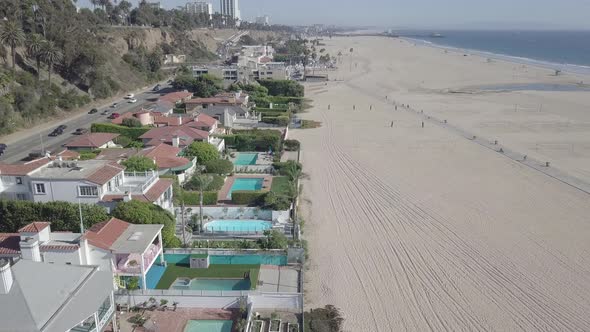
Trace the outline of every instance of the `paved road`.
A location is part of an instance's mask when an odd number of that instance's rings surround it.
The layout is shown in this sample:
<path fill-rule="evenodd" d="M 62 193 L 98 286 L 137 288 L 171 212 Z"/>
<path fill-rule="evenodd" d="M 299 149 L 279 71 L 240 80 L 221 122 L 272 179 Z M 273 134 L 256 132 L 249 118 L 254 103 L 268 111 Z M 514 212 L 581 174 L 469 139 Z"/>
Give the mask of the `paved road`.
<path fill-rule="evenodd" d="M 173 91 L 169 84 L 161 83 L 162 89 L 157 92 L 152 92 L 153 85 L 148 89 L 136 94 L 137 103 L 131 104 L 124 100 L 119 100 L 117 108 L 111 108 L 109 103 L 101 106 L 96 114 L 76 114 L 69 118 L 57 123 L 53 127 L 43 130 L 28 129 L 31 134 L 16 142 L 5 142 L 8 146 L 4 153 L 0 158 L 0 162 L 7 163 L 11 163 L 16 162 L 25 158 L 33 151 L 40 151 L 43 149 L 53 152 L 58 152 L 62 150 L 62 145 L 74 136 L 73 133 L 78 128 L 90 128 L 91 124 L 97 122 L 109 122 L 108 115 L 101 114 L 104 110 L 108 110 L 109 114 L 113 112 L 122 114 L 138 109 L 143 105 L 163 94 L 168 93 Z M 67 126 L 62 135 L 55 137 L 48 136 L 57 126 L 63 124 Z"/>

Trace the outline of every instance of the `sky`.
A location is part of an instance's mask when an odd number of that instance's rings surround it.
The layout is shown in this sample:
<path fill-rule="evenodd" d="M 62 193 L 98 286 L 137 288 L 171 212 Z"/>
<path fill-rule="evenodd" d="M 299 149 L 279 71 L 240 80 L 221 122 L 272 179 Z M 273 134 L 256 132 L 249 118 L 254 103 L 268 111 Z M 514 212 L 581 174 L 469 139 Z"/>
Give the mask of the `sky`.
<path fill-rule="evenodd" d="M 353 26 L 373 26 L 397 28 L 456 29 L 590 29 L 590 0 L 240 0 L 239 6 L 241 10 L 243 19 L 250 20 L 257 16 L 265 14 L 270 15 L 272 24 L 306 25 L 318 23 Z M 172 8 L 186 4 L 187 0 L 161 0 L 162 7 Z M 210 0 L 216 11 L 219 7 L 219 0 Z M 87 4 L 90 0 L 79 0 L 79 4 Z M 140 0 L 129 0 L 135 4 Z"/>

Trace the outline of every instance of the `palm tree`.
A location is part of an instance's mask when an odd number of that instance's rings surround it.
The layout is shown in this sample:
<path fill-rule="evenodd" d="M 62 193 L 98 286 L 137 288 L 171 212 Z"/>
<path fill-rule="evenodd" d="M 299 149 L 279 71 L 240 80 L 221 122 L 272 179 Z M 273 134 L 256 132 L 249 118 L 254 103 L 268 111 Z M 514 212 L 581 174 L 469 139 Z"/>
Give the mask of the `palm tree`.
<path fill-rule="evenodd" d="M 202 232 L 203 222 L 203 196 L 206 189 L 211 183 L 213 181 L 213 177 L 209 175 L 203 174 L 196 174 L 190 181 L 192 187 L 199 191 L 200 195 L 199 206 L 199 232 Z"/>
<path fill-rule="evenodd" d="M 62 54 L 61 50 L 57 47 L 53 41 L 44 41 L 42 49 L 42 57 L 44 61 L 48 66 L 48 72 L 49 74 L 48 79 L 50 85 L 51 83 L 51 74 L 54 63 L 55 64 L 62 60 Z"/>
<path fill-rule="evenodd" d="M 24 33 L 20 26 L 14 21 L 6 21 L 3 25 L 0 31 L 0 42 L 8 46 L 10 46 L 11 50 L 12 60 L 12 68 L 15 72 L 16 54 L 15 49 L 23 43 L 25 39 Z"/>
<path fill-rule="evenodd" d="M 45 41 L 41 35 L 37 34 L 33 34 L 26 40 L 27 52 L 29 57 L 33 57 L 36 61 L 37 71 L 37 80 L 40 76 L 40 65 L 42 53 L 42 49 Z"/>

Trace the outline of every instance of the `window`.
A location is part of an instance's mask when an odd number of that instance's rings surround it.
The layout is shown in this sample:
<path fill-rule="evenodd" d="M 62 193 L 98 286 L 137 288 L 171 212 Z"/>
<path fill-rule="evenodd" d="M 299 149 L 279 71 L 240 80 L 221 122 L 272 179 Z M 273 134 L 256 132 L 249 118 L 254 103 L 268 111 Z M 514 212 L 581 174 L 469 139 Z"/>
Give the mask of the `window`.
<path fill-rule="evenodd" d="M 109 192 L 113 191 L 112 185 L 112 181 L 109 181 L 108 184 L 108 190 Z"/>
<path fill-rule="evenodd" d="M 79 186 L 79 195 L 82 196 L 98 196 L 98 191 L 97 187 L 93 186 Z"/>
<path fill-rule="evenodd" d="M 44 183 L 37 183 L 33 186 L 35 186 L 35 193 L 38 194 L 46 194 L 45 185 Z"/>
<path fill-rule="evenodd" d="M 16 177 L 16 184 L 21 185 L 23 184 L 23 180 L 22 177 Z"/>
<path fill-rule="evenodd" d="M 27 200 L 27 195 L 24 193 L 17 193 L 16 196 L 17 200 Z"/>

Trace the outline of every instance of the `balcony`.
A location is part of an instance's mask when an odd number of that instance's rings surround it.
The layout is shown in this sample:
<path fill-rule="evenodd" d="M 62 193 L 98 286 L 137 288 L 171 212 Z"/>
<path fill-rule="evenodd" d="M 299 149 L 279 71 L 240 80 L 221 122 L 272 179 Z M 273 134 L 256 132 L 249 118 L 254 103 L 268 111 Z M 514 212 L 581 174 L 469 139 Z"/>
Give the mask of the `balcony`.
<path fill-rule="evenodd" d="M 144 270 L 145 273 L 153 263 L 157 257 L 159 253 L 162 248 L 159 244 L 154 244 L 152 243 L 144 254 L 135 253 L 127 254 L 128 255 L 120 254 L 116 254 L 116 273 L 122 274 L 133 275 L 141 275 L 141 262 L 143 258 Z"/>
<path fill-rule="evenodd" d="M 126 193 L 135 194 L 144 194 L 158 179 L 158 173 L 155 171 L 148 171 L 144 172 L 125 172 L 122 183 L 117 187 L 111 190 L 110 190 L 105 194 L 109 195 L 114 195 Z"/>

